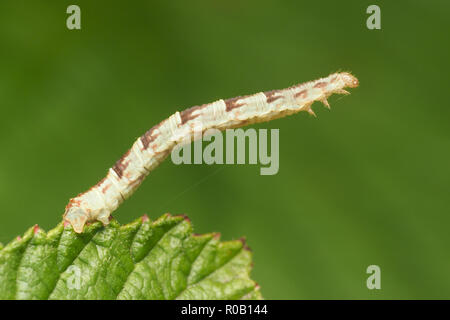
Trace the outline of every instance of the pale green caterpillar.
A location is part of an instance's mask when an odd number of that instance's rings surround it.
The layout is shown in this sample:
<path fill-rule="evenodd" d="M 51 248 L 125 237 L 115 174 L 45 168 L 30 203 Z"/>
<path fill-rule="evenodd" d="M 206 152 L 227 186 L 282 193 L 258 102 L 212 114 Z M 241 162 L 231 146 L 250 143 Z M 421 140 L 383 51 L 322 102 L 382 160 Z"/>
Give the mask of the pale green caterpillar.
<path fill-rule="evenodd" d="M 332 74 L 325 78 L 293 86 L 286 89 L 276 90 L 223 100 L 190 108 L 182 112 L 177 112 L 148 131 L 136 141 L 133 145 L 108 172 L 107 176 L 87 191 L 70 200 L 66 208 L 63 218 L 71 224 L 77 233 L 81 233 L 86 222 L 98 220 L 107 225 L 111 214 L 117 207 L 134 192 L 148 174 L 164 160 L 175 146 L 188 138 L 192 138 L 198 126 L 205 130 L 214 128 L 220 130 L 245 126 L 254 123 L 268 121 L 302 111 L 315 115 L 310 106 L 316 101 L 320 101 L 328 107 L 327 97 L 334 93 L 343 94 L 349 94 L 344 89 L 348 87 L 353 88 L 358 86 L 358 79 L 349 73 L 344 72 Z"/>

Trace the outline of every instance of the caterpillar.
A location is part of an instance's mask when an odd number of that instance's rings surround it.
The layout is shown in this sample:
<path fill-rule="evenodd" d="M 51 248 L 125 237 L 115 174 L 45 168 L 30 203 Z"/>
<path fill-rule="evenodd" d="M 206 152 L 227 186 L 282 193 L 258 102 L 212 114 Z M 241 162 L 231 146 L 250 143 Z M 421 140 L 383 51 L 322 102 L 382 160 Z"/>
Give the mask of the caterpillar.
<path fill-rule="evenodd" d="M 268 121 L 303 111 L 315 116 L 311 106 L 316 101 L 321 101 L 326 107 L 330 107 L 327 99 L 332 93 L 343 94 L 350 94 L 344 88 L 356 88 L 359 84 L 359 80 L 348 72 L 333 73 L 327 77 L 293 86 L 286 89 L 268 91 L 245 96 L 240 96 L 225 100 L 221 99 L 211 103 L 192 107 L 181 112 L 177 112 L 165 120 L 153 127 L 135 141 L 131 148 L 109 170 L 106 176 L 87 191 L 71 199 L 65 209 L 63 219 L 72 225 L 75 232 L 81 233 L 86 223 L 98 220 L 105 225 L 109 223 L 111 213 L 117 209 L 123 201 L 130 197 L 149 173 L 157 167 L 169 154 L 176 145 L 188 139 L 193 138 L 199 127 L 204 131 L 213 128 L 221 130 L 240 127 L 255 123 Z"/>

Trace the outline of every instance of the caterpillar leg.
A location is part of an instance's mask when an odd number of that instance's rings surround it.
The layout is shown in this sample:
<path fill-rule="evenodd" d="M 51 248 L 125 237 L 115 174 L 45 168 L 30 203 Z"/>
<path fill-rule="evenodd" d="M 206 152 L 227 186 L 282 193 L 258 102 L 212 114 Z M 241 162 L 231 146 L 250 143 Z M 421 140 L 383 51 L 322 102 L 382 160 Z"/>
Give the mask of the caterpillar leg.
<path fill-rule="evenodd" d="M 106 205 L 104 197 L 94 188 L 93 189 L 70 200 L 70 201 L 66 208 L 63 219 L 71 224 L 75 232 L 81 233 L 85 224 L 88 222 L 99 221 L 105 225 L 109 224 L 110 215 L 113 210 Z"/>
<path fill-rule="evenodd" d="M 88 220 L 89 219 L 89 215 L 82 209 L 78 207 L 71 207 L 66 209 L 66 211 L 63 217 L 65 221 L 69 222 L 72 226 L 75 232 L 80 234 L 83 230 L 84 226 Z"/>

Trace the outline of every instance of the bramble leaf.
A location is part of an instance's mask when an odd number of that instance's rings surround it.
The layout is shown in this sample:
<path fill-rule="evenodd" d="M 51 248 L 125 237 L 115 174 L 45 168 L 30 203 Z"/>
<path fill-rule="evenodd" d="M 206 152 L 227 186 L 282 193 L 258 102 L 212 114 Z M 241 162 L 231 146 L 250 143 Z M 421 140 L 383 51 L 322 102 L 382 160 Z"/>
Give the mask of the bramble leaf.
<path fill-rule="evenodd" d="M 145 216 L 129 224 L 121 226 L 114 220 L 106 227 L 97 222 L 87 226 L 82 234 L 76 234 L 70 225 L 60 224 L 54 229 L 46 233 L 37 226 L 32 227 L 22 236 L 0 249 L 0 299 L 261 299 L 259 287 L 249 276 L 251 269 L 251 253 L 243 240 L 220 242 L 218 234 L 193 235 L 190 221 L 184 216 L 172 216 L 167 214 L 152 222 Z"/>

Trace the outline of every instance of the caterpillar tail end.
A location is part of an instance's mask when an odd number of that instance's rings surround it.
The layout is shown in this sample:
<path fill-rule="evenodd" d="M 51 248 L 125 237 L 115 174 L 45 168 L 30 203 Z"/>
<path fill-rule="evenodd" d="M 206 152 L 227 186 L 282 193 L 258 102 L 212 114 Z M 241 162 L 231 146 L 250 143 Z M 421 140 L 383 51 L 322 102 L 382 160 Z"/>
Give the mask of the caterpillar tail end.
<path fill-rule="evenodd" d="M 79 205 L 75 203 L 69 203 L 63 216 L 63 220 L 69 223 L 73 228 L 76 233 L 82 233 L 85 225 L 91 221 L 100 221 L 104 225 L 108 225 L 112 217 L 110 211 L 105 209 L 95 210 L 88 210 Z"/>

